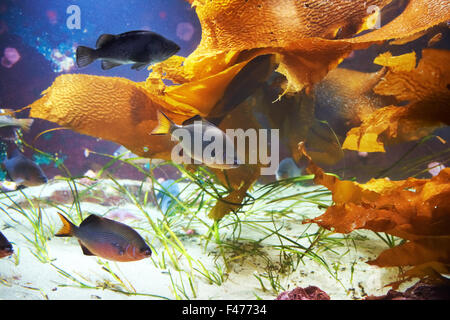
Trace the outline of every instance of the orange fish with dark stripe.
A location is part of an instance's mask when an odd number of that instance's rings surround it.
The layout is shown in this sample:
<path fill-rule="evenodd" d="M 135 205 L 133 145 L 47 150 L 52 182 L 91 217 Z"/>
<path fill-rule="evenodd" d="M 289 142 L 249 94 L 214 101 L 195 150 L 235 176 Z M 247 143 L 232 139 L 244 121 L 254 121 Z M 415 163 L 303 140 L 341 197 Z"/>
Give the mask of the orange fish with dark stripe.
<path fill-rule="evenodd" d="M 63 226 L 55 236 L 62 237 L 68 237 L 72 236 L 77 238 L 82 250 L 85 255 L 93 255 L 115 261 L 123 262 L 140 260 L 150 256 L 152 251 L 141 236 L 132 228 L 122 223 L 92 214 L 85 219 L 78 227 L 71 222 L 65 217 L 62 214 L 58 213 L 63 224 Z"/>

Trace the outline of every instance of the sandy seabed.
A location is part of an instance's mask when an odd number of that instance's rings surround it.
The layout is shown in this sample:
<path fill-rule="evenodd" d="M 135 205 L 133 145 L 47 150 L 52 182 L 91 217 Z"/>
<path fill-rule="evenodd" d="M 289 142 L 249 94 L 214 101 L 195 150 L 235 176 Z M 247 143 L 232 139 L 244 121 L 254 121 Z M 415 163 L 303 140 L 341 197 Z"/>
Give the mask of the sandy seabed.
<path fill-rule="evenodd" d="M 110 180 L 100 180 L 91 190 L 103 190 L 102 194 L 117 200 L 113 205 L 81 201 L 80 206 L 84 217 L 91 213 L 106 215 L 113 210 L 125 210 L 135 217 L 121 221 L 137 230 L 156 251 L 152 258 L 134 262 L 120 263 L 83 255 L 77 240 L 73 238 L 60 238 L 51 236 L 60 229 L 61 223 L 56 213 L 58 209 L 50 205 L 41 204 L 43 228 L 46 235 L 46 250 L 50 261 L 41 262 L 35 244 L 35 233 L 29 220 L 21 213 L 13 209 L 11 200 L 22 205 L 27 213 L 25 196 L 19 192 L 8 192 L 10 199 L 0 194 L 0 229 L 13 245 L 15 254 L 0 260 L 0 299 L 17 299 L 21 300 L 42 299 L 158 299 L 163 298 L 174 299 L 178 297 L 184 299 L 275 299 L 282 289 L 291 290 L 296 287 L 318 286 L 333 299 L 360 299 L 367 295 L 384 295 L 388 290 L 387 284 L 396 280 L 399 272 L 397 268 L 380 268 L 368 265 L 364 262 L 374 258 L 388 246 L 372 233 L 363 231 L 353 232 L 343 245 L 334 246 L 329 250 L 322 248 L 317 254 L 325 260 L 330 270 L 306 256 L 293 270 L 280 274 L 276 267 L 280 267 L 280 251 L 273 246 L 280 245 L 280 240 L 275 234 L 269 237 L 243 223 L 240 230 L 240 237 L 232 242 L 242 248 L 243 252 L 227 252 L 228 270 L 224 270 L 223 282 L 219 285 L 211 283 L 196 270 L 202 270 L 199 264 L 190 268 L 188 261 L 178 252 L 183 271 L 177 271 L 167 255 L 164 246 L 156 240 L 147 218 L 131 201 L 122 199 Z M 172 228 L 188 254 L 196 261 L 200 261 L 208 270 L 217 273 L 217 265 L 224 265 L 218 246 L 214 241 L 206 242 L 203 236 L 207 231 L 207 227 L 194 221 L 189 215 L 181 215 Z M 303 218 L 317 216 L 322 212 L 317 206 L 306 202 L 294 204 L 286 217 L 275 213 L 274 219 L 281 234 L 294 239 L 306 231 L 314 232 L 316 226 L 301 224 Z M 28 188 L 23 191 L 27 198 L 47 199 L 57 190 L 70 191 L 68 183 L 62 180 L 53 180 L 44 186 Z M 287 200 L 272 206 L 265 204 L 250 217 L 243 213 L 239 218 L 244 219 L 271 221 L 274 210 L 279 210 L 281 206 L 291 206 L 294 201 Z M 153 222 L 164 218 L 162 213 L 151 203 L 144 208 Z M 120 184 L 136 191 L 143 182 L 130 180 L 118 180 Z M 280 286 L 277 290 L 273 290 L 267 276 L 268 272 L 275 276 Z M 56 203 L 76 218 L 76 212 L 71 203 L 60 205 Z M 92 288 L 83 288 L 69 277 L 73 277 Z M 254 249 L 257 244 L 258 250 L 245 255 L 245 248 Z M 104 269 L 105 265 L 117 275 L 120 281 Z M 201 218 L 212 225 L 212 220 L 206 218 L 206 209 Z M 298 186 L 293 193 L 310 188 Z M 80 192 L 86 187 L 77 183 L 77 187 Z M 185 231 L 188 224 L 190 230 L 195 230 L 194 234 Z M 162 256 L 166 262 L 165 268 L 161 267 Z M 404 284 L 399 289 L 403 290 L 412 284 Z M 224 237 L 234 238 L 229 231 Z M 129 292 L 130 294 L 115 291 L 110 288 Z M 193 287 L 192 291 L 189 282 L 189 274 Z M 151 189 L 147 182 L 143 188 Z M 262 280 L 265 288 L 262 287 L 258 277 Z"/>

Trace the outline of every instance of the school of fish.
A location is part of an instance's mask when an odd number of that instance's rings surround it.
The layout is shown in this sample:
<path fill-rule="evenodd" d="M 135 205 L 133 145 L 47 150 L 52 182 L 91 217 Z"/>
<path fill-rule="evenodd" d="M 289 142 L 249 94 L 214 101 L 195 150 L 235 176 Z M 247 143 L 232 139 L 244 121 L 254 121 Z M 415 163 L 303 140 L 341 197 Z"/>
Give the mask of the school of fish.
<path fill-rule="evenodd" d="M 158 110 L 158 125 L 149 135 L 170 135 L 173 141 L 177 141 L 181 153 L 198 164 L 204 164 L 212 168 L 227 170 L 238 168 L 242 163 L 237 154 L 232 141 L 217 125 L 224 117 L 256 90 L 260 83 L 266 80 L 275 67 L 271 55 L 262 55 L 250 62 L 233 80 L 225 90 L 225 94 L 214 109 L 223 110 L 212 118 L 206 119 L 196 116 L 180 124 L 176 124 L 162 110 Z M 123 65 L 132 64 L 131 68 L 139 71 L 147 66 L 166 60 L 179 51 L 180 47 L 175 43 L 154 32 L 148 31 L 130 31 L 118 35 L 104 34 L 98 38 L 95 49 L 84 46 L 78 46 L 76 52 L 76 63 L 79 68 L 83 68 L 97 60 L 101 60 L 101 69 L 106 70 Z M 151 256 L 152 252 L 146 242 L 135 230 L 123 223 L 93 214 L 84 219 L 78 227 L 62 214 L 58 213 L 63 226 L 54 236 L 61 237 L 73 237 L 77 239 L 84 255 L 95 256 L 110 260 L 123 262 L 140 260 Z M 34 161 L 28 158 L 24 154 L 14 143 L 17 137 L 17 130 L 29 131 L 34 119 L 18 119 L 13 116 L 14 110 L 0 109 L 0 139 L 8 144 L 8 155 L 0 165 L 9 180 L 0 182 L 1 192 L 8 192 L 23 188 L 37 186 L 47 183 L 48 179 L 41 167 Z M 161 182 L 161 187 L 157 192 L 156 199 L 163 214 L 170 216 L 176 212 L 176 198 L 180 192 L 177 184 L 172 178 Z M 276 175 L 277 180 L 287 179 L 301 175 L 301 170 L 292 158 L 285 158 L 279 165 Z M 141 165 L 148 164 L 148 160 L 139 157 L 121 145 L 113 155 Z M 0 258 L 10 256 L 14 251 L 10 242 L 0 232 Z M 211 149 L 211 137 L 218 143 L 219 148 Z M 203 140 L 199 146 L 195 144 L 199 135 Z M 86 148 L 84 156 L 89 158 L 90 152 Z"/>

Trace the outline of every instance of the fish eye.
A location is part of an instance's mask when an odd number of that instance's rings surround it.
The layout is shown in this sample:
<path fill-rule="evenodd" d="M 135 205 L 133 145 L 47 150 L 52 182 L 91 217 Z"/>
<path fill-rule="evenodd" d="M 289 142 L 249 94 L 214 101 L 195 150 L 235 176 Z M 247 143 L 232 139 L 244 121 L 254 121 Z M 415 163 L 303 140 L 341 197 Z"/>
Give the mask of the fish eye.
<path fill-rule="evenodd" d="M 140 251 L 140 253 L 146 255 L 146 256 L 150 256 L 152 252 L 150 248 L 146 247 L 145 248 L 141 248 Z"/>

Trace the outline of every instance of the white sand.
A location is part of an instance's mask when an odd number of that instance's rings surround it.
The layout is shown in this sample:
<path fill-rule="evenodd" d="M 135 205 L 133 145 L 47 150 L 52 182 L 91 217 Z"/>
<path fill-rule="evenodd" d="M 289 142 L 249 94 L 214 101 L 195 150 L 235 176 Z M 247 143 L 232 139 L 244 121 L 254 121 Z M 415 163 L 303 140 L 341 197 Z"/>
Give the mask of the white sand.
<path fill-rule="evenodd" d="M 34 254 L 36 250 L 31 241 L 34 241 L 34 232 L 30 224 L 24 216 L 8 207 L 12 203 L 0 195 L 0 206 L 9 213 L 12 220 L 2 211 L 0 215 L 0 229 L 13 245 L 16 254 L 0 260 L 0 299 L 159 299 L 155 297 L 142 295 L 127 295 L 106 289 L 87 289 L 61 275 L 56 266 L 92 287 L 103 284 L 107 281 L 118 283 L 110 274 L 103 270 L 99 262 L 107 263 L 131 291 L 175 299 L 169 271 L 178 287 L 184 286 L 189 299 L 274 299 L 277 293 L 272 290 L 268 279 L 263 279 L 266 291 L 262 290 L 261 286 L 255 275 L 264 277 L 267 272 L 267 258 L 259 254 L 240 256 L 241 252 L 231 252 L 227 255 L 230 269 L 221 285 L 210 284 L 197 271 L 192 272 L 196 297 L 189 287 L 188 276 L 190 268 L 186 260 L 178 253 L 185 272 L 177 272 L 166 253 L 167 269 L 157 267 L 164 250 L 152 232 L 146 232 L 138 229 L 152 230 L 142 213 L 130 202 L 121 204 L 141 220 L 125 220 L 124 223 L 136 228 L 157 251 L 154 260 L 146 259 L 136 262 L 118 263 L 83 255 L 76 239 L 52 237 L 61 225 L 55 207 L 43 206 L 43 223 L 49 238 L 46 243 L 48 254 L 52 262 L 42 263 Z M 330 268 L 336 267 L 339 282 L 322 266 L 306 257 L 295 270 L 280 276 L 279 283 L 283 288 L 290 290 L 297 286 L 306 287 L 314 284 L 329 294 L 332 299 L 349 299 L 360 298 L 366 295 L 384 295 L 389 288 L 383 286 L 397 279 L 398 270 L 394 268 L 384 269 L 370 266 L 364 262 L 375 257 L 388 247 L 370 232 L 357 232 L 356 250 L 350 240 L 348 246 L 336 247 L 331 251 L 318 253 L 327 261 Z M 211 240 L 205 249 L 205 241 L 202 236 L 207 229 L 199 223 L 189 226 L 197 231 L 195 236 L 183 235 L 182 225 L 187 225 L 189 218 L 185 217 L 172 228 L 182 242 L 187 252 L 203 263 L 208 270 L 217 272 L 214 266 L 214 261 L 223 266 L 223 262 L 216 244 Z M 302 225 L 302 215 L 315 216 L 321 213 L 314 204 L 304 204 L 293 207 L 293 213 L 286 217 L 275 214 L 275 218 L 281 234 L 292 237 L 300 235 L 309 225 Z M 25 189 L 26 196 L 47 197 L 55 190 L 69 189 L 65 181 L 53 181 L 44 186 Z M 270 247 L 281 243 L 275 235 L 262 242 L 259 250 L 271 259 L 274 273 L 276 277 L 280 252 Z M 82 201 L 81 206 L 85 218 L 89 213 L 104 214 L 113 208 Z M 243 225 L 240 238 L 257 240 L 263 238 L 263 234 Z M 107 194 L 117 194 L 110 181 L 103 181 L 95 187 L 102 190 Z M 145 209 L 155 221 L 163 215 L 153 207 L 147 205 Z M 270 220 L 271 214 L 266 213 L 255 217 L 240 216 L 245 218 Z M 121 185 L 140 185 L 138 181 L 120 180 Z M 272 206 L 264 204 L 264 211 L 276 210 L 280 203 Z M 18 193 L 8 193 L 16 201 L 24 197 Z M 239 240 L 239 248 L 245 248 L 249 241 Z M 310 225 L 308 232 L 315 230 L 315 225 Z M 293 201 L 284 201 L 283 205 L 290 205 Z M 176 292 L 182 299 L 182 289 Z M 76 214 L 73 209 L 70 213 L 74 218 Z M 211 220 L 204 217 L 205 221 L 212 224 Z M 307 246 L 309 242 L 305 240 L 303 244 Z"/>

